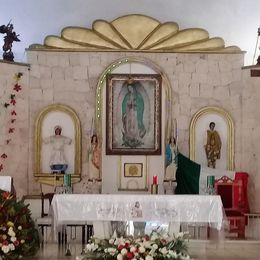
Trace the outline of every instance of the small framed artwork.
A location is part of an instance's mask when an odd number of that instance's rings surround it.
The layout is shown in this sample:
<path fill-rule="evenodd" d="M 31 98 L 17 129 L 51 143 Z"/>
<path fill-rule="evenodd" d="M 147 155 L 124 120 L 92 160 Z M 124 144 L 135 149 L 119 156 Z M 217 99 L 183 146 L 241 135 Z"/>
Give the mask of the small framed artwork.
<path fill-rule="evenodd" d="M 106 150 L 106 154 L 111 155 L 157 155 L 161 154 L 161 84 L 162 80 L 160 74 L 108 74 L 106 80 Z"/>
<path fill-rule="evenodd" d="M 148 187 L 147 172 L 148 171 L 147 160 L 146 156 L 121 156 L 120 159 L 119 166 L 120 164 L 119 175 L 119 185 L 118 190 L 121 191 L 148 191 Z"/>
<path fill-rule="evenodd" d="M 139 177 L 139 178 L 143 176 L 143 164 L 141 163 L 124 163 L 124 177 Z"/>

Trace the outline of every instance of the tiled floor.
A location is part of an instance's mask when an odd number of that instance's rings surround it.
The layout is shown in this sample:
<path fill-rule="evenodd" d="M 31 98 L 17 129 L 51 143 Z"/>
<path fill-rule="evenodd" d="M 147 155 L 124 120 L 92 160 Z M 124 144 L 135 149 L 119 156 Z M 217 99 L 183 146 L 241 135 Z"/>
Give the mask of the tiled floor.
<path fill-rule="evenodd" d="M 260 241 L 222 241 L 218 242 L 214 241 L 209 241 L 191 240 L 189 244 L 189 252 L 193 259 L 204 260 L 243 260 L 260 260 Z M 73 244 L 70 246 L 71 256 L 65 256 L 66 251 L 66 247 L 62 246 L 59 247 L 56 243 L 46 243 L 40 250 L 36 257 L 25 258 L 28 260 L 75 260 L 77 255 L 80 255 L 82 250 L 82 245 L 78 244 Z"/>

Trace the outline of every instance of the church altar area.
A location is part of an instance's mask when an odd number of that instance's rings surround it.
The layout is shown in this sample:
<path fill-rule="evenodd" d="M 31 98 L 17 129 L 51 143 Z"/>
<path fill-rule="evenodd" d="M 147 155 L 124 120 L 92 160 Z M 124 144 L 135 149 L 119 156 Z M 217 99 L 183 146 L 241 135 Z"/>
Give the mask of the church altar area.
<path fill-rule="evenodd" d="M 113 233 L 110 225 L 110 221 L 130 222 L 128 221 L 139 222 L 158 223 L 159 226 L 163 224 L 169 226 L 167 231 L 171 234 L 179 232 L 181 223 L 195 224 L 209 226 L 220 231 L 223 226 L 224 219 L 222 203 L 220 196 L 194 195 L 178 195 L 174 196 L 168 195 L 135 195 L 97 194 L 58 194 L 54 196 L 52 203 L 52 209 L 54 230 L 59 230 L 64 225 L 71 223 L 81 223 L 85 221 L 85 223 L 93 222 L 94 230 L 94 236 L 101 239 L 111 237 Z"/>
<path fill-rule="evenodd" d="M 26 49 L 28 64 L 12 63 L 0 61 L 1 106 L 0 121 L 0 155 L 1 175 L 12 176 L 18 197 L 26 195 L 38 195 L 42 192 L 53 192 L 55 186 L 62 186 L 64 177 L 63 173 L 52 173 L 49 165 L 52 146 L 43 142 L 44 138 L 54 135 L 54 130 L 57 125 L 62 127 L 62 134 L 73 141 L 63 147 L 68 163 L 67 173 L 71 175 L 74 193 L 103 193 L 105 197 L 112 194 L 144 197 L 149 198 L 153 176 L 158 176 L 159 195 L 165 194 L 164 182 L 166 175 L 165 150 L 171 136 L 176 138 L 179 151 L 204 167 L 208 166 L 204 148 L 204 138 L 210 121 L 214 121 L 222 141 L 222 153 L 216 164 L 217 176 L 228 171 L 229 176 L 234 176 L 235 171 L 245 171 L 249 173 L 248 195 L 252 211 L 259 212 L 260 208 L 257 198 L 260 194 L 258 173 L 260 148 L 256 144 L 260 141 L 258 131 L 260 123 L 256 109 L 260 95 L 257 77 L 251 77 L 251 67 L 243 67 L 244 52 L 237 47 L 225 46 L 224 40 L 211 38 L 206 30 L 200 28 L 183 30 L 175 23 L 168 24 L 161 23 L 150 17 L 139 15 L 129 15 L 104 23 L 94 22 L 93 28 L 85 31 L 74 27 L 63 31 L 64 37 L 47 36 L 42 45 L 33 45 Z M 110 85 L 123 87 L 121 81 L 129 83 L 125 75 L 132 76 L 137 83 L 141 74 L 144 78 L 144 87 L 140 90 L 144 103 L 149 105 L 144 112 L 142 135 L 146 131 L 144 143 L 149 152 L 134 147 L 134 153 L 121 146 L 123 124 L 121 106 L 116 101 L 122 101 L 126 90 L 121 91 L 110 89 Z M 93 134 L 97 134 L 99 154 L 99 171 L 93 171 L 93 151 L 95 144 L 91 141 Z M 107 34 L 106 24 L 116 27 L 125 40 L 113 34 Z M 88 40 L 96 29 L 105 38 L 93 43 Z M 205 190 L 206 176 L 202 175 L 201 194 Z M 154 97 L 148 86 L 155 88 L 158 99 Z M 82 44 L 76 36 L 81 34 L 85 37 Z M 159 75 L 159 80 L 154 83 L 153 75 Z M 111 102 L 113 97 L 112 92 L 119 97 Z M 137 28 L 128 33 L 127 27 Z M 114 148 L 111 138 L 117 140 Z M 162 31 L 153 31 L 162 26 Z M 116 43 L 104 40 L 110 38 Z M 260 70 L 256 65 L 253 70 Z M 155 149 L 150 149 L 151 142 Z M 180 44 L 175 42 L 181 38 Z M 110 78 L 110 74 L 118 76 Z M 144 23 L 149 25 L 139 27 Z M 139 36 L 134 31 L 140 31 Z M 71 41 L 71 35 L 76 38 Z M 118 133 L 114 138 L 112 133 Z M 156 136 L 152 141 L 150 136 Z M 114 108 L 111 104 L 117 104 Z"/>

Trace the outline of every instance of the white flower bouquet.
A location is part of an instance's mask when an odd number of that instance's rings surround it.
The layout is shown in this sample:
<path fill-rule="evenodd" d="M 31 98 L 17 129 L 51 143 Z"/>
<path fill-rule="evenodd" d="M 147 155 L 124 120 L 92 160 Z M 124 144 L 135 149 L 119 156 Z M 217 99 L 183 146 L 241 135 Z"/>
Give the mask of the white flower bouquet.
<path fill-rule="evenodd" d="M 161 234 L 157 232 L 153 231 L 150 236 L 147 235 L 141 238 L 134 239 L 133 237 L 119 238 L 115 236 L 108 240 L 100 240 L 93 237 L 85 247 L 85 255 L 77 258 L 77 260 L 97 259 L 101 259 L 132 260 L 160 260 L 164 259 L 173 260 L 186 260 L 191 259 L 187 252 L 187 245 L 188 233 L 180 233 L 174 236 L 170 236 L 166 234 Z"/>

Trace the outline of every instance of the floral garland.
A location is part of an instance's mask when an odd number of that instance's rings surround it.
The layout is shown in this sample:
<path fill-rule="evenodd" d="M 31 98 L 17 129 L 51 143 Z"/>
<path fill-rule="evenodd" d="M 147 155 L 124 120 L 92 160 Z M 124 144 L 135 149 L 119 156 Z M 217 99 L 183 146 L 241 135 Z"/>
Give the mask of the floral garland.
<path fill-rule="evenodd" d="M 10 260 L 19 259 L 25 256 L 35 255 L 39 248 L 39 237 L 38 232 L 33 221 L 31 217 L 31 213 L 27 205 L 24 204 L 23 200 L 18 201 L 13 194 L 4 191 L 0 191 L 0 258 Z"/>
<path fill-rule="evenodd" d="M 186 241 L 188 237 L 188 233 L 180 233 L 175 236 L 170 236 L 167 234 L 161 234 L 155 231 L 154 230 L 150 236 L 147 235 L 142 238 L 135 239 L 131 237 L 125 238 L 119 238 L 115 236 L 108 240 L 105 239 L 101 240 L 94 238 L 92 238 L 85 248 L 85 255 L 76 257 L 77 260 L 97 259 L 101 259 L 134 260 L 160 260 L 164 259 L 173 260 L 187 260 L 191 259 L 187 252 L 187 245 Z"/>
<path fill-rule="evenodd" d="M 14 75 L 15 82 L 12 91 L 10 95 L 9 101 L 5 102 L 3 105 L 5 109 L 8 109 L 10 105 L 12 107 L 10 110 L 10 122 L 11 124 L 8 129 L 8 136 L 6 140 L 5 141 L 7 145 L 11 142 L 12 138 L 12 136 L 15 132 L 15 125 L 17 114 L 15 107 L 17 103 L 16 99 L 16 95 L 15 92 L 18 92 L 22 90 L 22 88 L 20 84 L 19 83 L 20 80 L 23 75 L 24 74 L 20 72 Z M 3 171 L 4 167 L 4 162 L 8 157 L 7 153 L 6 152 L 2 152 L 4 153 L 0 154 L 0 172 Z"/>

